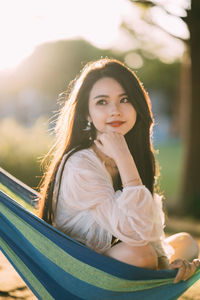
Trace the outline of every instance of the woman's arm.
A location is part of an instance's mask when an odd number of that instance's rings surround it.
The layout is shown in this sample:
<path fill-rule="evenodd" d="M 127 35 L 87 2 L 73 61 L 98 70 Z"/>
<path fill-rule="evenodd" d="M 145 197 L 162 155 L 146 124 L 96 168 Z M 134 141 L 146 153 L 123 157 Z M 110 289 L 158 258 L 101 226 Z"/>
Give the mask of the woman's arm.
<path fill-rule="evenodd" d="M 138 171 L 133 158 L 130 152 L 125 139 L 123 135 L 113 132 L 109 132 L 111 133 L 104 133 L 98 136 L 98 140 L 95 141 L 96 146 L 105 154 L 114 160 L 118 168 L 123 186 L 123 187 L 127 186 L 131 186 L 142 185 L 142 182 Z"/>
<path fill-rule="evenodd" d="M 132 155 L 127 153 L 128 154 L 116 160 L 116 162 L 120 175 L 123 187 L 129 186 L 133 186 L 142 185 L 142 181 L 139 174 L 137 169 L 133 158 Z"/>
<path fill-rule="evenodd" d="M 153 197 L 149 190 L 143 185 L 125 187 L 122 191 L 114 191 L 111 178 L 106 169 L 93 150 L 87 150 L 83 150 L 72 155 L 68 160 L 64 168 L 60 189 L 60 196 L 63 200 L 59 203 L 59 212 L 56 216 L 61 215 L 64 223 L 66 213 L 67 215 L 70 207 L 74 210 L 93 217 L 98 224 L 103 228 L 119 239 L 131 245 L 136 246 L 145 245 L 150 241 L 155 241 L 164 235 L 163 228 L 161 197 Z"/>

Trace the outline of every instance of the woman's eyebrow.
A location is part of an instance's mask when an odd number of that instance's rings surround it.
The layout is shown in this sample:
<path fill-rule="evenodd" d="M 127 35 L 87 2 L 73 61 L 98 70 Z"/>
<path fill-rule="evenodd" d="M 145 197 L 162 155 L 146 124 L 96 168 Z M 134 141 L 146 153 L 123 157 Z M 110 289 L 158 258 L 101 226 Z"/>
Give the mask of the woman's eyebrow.
<path fill-rule="evenodd" d="M 108 97 L 110 96 L 106 95 L 101 94 L 103 95 L 98 95 L 93 98 L 93 99 L 104 98 L 110 98 Z M 127 96 L 127 93 L 123 93 L 118 95 L 119 97 L 126 96 Z"/>
<path fill-rule="evenodd" d="M 110 96 L 106 95 L 105 95 L 101 94 L 103 95 L 98 95 L 93 98 L 93 99 L 102 98 L 102 97 L 106 98 L 107 97 L 108 98 Z"/>
<path fill-rule="evenodd" d="M 126 96 L 128 96 L 127 93 L 123 93 L 119 95 L 119 97 Z"/>

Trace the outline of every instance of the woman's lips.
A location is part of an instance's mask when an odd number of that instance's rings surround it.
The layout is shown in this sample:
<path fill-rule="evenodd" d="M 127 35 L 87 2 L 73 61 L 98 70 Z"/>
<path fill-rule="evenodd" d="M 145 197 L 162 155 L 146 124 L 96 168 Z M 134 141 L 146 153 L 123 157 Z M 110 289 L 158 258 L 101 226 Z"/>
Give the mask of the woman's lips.
<path fill-rule="evenodd" d="M 120 121 L 115 121 L 107 123 L 109 125 L 113 127 L 117 127 L 121 126 L 124 122 Z"/>

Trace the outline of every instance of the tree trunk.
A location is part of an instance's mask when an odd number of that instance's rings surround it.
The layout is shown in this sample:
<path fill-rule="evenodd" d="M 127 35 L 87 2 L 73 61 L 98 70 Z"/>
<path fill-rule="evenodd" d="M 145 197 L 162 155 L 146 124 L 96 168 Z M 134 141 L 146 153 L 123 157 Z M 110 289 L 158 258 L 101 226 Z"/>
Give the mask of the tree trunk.
<path fill-rule="evenodd" d="M 187 83 L 191 85 L 191 99 L 188 99 L 190 102 L 188 113 L 188 128 L 186 142 L 186 149 L 184 166 L 183 175 L 183 182 L 180 201 L 181 205 L 181 210 L 183 213 L 190 214 L 197 217 L 200 217 L 200 0 L 192 0 L 192 4 L 191 9 L 188 13 L 186 21 L 190 32 L 190 40 L 191 72 L 191 82 Z"/>

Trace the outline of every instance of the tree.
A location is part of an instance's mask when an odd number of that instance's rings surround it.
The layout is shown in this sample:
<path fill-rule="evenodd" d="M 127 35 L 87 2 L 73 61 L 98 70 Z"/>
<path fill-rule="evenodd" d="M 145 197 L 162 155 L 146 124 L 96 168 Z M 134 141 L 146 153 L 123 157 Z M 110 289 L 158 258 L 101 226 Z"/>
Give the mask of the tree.
<path fill-rule="evenodd" d="M 200 61 L 199 57 L 200 49 L 200 0 L 191 0 L 191 8 L 188 7 L 186 16 L 179 17 L 186 23 L 190 34 L 189 39 L 184 41 L 187 47 L 191 62 L 189 75 L 190 97 L 187 98 L 188 103 L 182 108 L 185 110 L 184 114 L 186 117 L 184 121 L 188 123 L 185 124 L 186 131 L 185 141 L 185 152 L 183 174 L 179 205 L 179 211 L 184 214 L 186 213 L 198 217 L 200 216 L 200 160 L 199 156 L 200 152 L 200 136 L 199 132 L 200 128 L 200 119 L 199 115 L 200 111 Z M 154 1 L 131 0 L 129 1 L 135 4 L 142 5 L 145 10 L 154 7 L 162 8 L 167 14 L 172 15 L 163 1 Z M 145 20 L 150 24 L 149 19 Z M 172 1 L 170 5 L 175 5 Z M 173 36 L 173 33 L 169 34 Z"/>
<path fill-rule="evenodd" d="M 191 98 L 187 100 L 189 100 L 188 122 L 187 126 L 186 153 L 184 165 L 184 172 L 182 189 L 181 194 L 181 201 L 183 205 L 183 212 L 190 213 L 199 218 L 200 214 L 200 146 L 200 136 L 199 132 L 200 128 L 200 83 L 200 61 L 199 57 L 200 49 L 200 0 L 192 0 L 191 7 L 185 20 L 188 26 L 190 33 L 189 46 L 189 50 L 191 61 L 191 72 L 190 70 L 191 78 L 190 82 L 191 88 Z"/>

